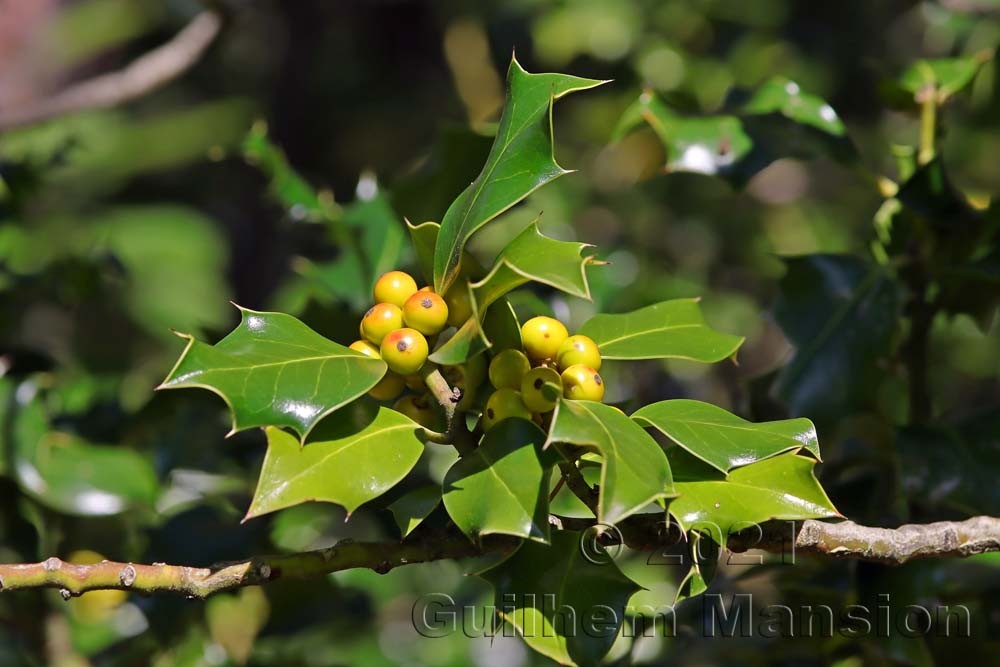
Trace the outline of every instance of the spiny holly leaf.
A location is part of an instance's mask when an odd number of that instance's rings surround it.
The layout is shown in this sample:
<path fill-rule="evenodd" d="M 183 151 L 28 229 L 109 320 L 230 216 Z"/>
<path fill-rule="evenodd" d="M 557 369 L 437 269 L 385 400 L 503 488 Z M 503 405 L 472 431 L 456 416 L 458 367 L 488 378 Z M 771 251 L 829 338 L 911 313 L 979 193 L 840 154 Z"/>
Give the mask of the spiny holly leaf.
<path fill-rule="evenodd" d="M 695 529 L 708 535 L 719 544 L 724 544 L 729 535 L 765 521 L 773 519 L 798 520 L 836 517 L 840 516 L 813 474 L 815 459 L 787 452 L 734 470 L 724 479 L 707 479 L 700 481 L 676 481 L 676 489 L 680 495 L 670 505 L 669 510 L 684 530 Z"/>
<path fill-rule="evenodd" d="M 702 533 L 694 532 L 690 538 L 690 549 L 691 567 L 678 587 L 673 604 L 702 595 L 707 590 L 713 579 L 718 568 L 720 546 L 713 540 L 706 537 Z"/>
<path fill-rule="evenodd" d="M 486 307 L 508 292 L 530 281 L 545 284 L 577 297 L 591 299 L 585 268 L 593 261 L 593 256 L 581 257 L 581 253 L 585 248 L 594 247 L 589 244 L 554 240 L 543 235 L 540 231 L 536 219 L 505 247 L 496 260 L 491 271 L 483 280 L 472 284 L 473 292 L 480 308 Z"/>
<path fill-rule="evenodd" d="M 556 407 L 547 443 L 566 443 L 594 450 L 602 456 L 601 480 L 599 485 L 598 520 L 603 523 L 614 524 L 642 510 L 653 501 L 673 495 L 674 491 L 670 467 L 660 445 L 637 424 L 615 408 L 597 402 L 562 399 Z"/>
<path fill-rule="evenodd" d="M 552 452 L 543 455 L 544 432 L 531 422 L 523 419 L 507 419 L 488 432 L 475 450 L 461 458 L 449 469 L 444 480 L 443 500 L 448 513 L 457 526 L 472 540 L 491 533 L 506 534 L 549 543 L 548 505 L 548 482 L 551 463 L 544 464 L 542 459 L 550 459 Z"/>
<path fill-rule="evenodd" d="M 696 299 L 677 299 L 661 302 L 626 314 L 598 314 L 583 324 L 579 333 L 590 337 L 597 343 L 603 358 L 625 360 L 667 358 L 680 358 L 709 363 L 733 357 L 745 338 L 714 331 L 706 324 Z"/>
<path fill-rule="evenodd" d="M 553 152 L 551 114 L 553 101 L 571 92 L 592 88 L 604 82 L 559 74 L 530 74 L 521 68 L 516 59 L 512 59 L 507 78 L 507 101 L 500 121 L 496 138 L 482 172 L 452 204 L 443 217 L 434 252 L 434 290 L 443 294 L 458 276 L 462 251 L 468 238 L 478 229 L 546 183 L 568 172 L 556 163 Z"/>
<path fill-rule="evenodd" d="M 494 585 L 495 606 L 503 619 L 514 626 L 531 648 L 563 665 L 597 666 L 611 648 L 623 621 L 628 600 L 640 587 L 625 576 L 610 558 L 595 564 L 584 557 L 581 543 L 588 535 L 567 531 L 556 531 L 549 546 L 527 540 L 511 557 L 479 575 Z"/>
<path fill-rule="evenodd" d="M 632 414 L 632 418 L 644 426 L 653 427 L 695 456 L 723 472 L 767 458 L 783 452 L 805 448 L 819 458 L 819 447 L 814 424 L 808 419 L 803 418 L 761 423 L 752 423 L 711 404 L 685 399 L 674 399 L 648 405 Z"/>
<path fill-rule="evenodd" d="M 178 362 L 159 388 L 166 389 L 196 387 L 211 390 L 225 400 L 234 415 L 232 432 L 258 426 L 279 426 L 294 429 L 303 441 L 319 420 L 369 391 L 385 375 L 386 365 L 381 360 L 367 357 L 323 337 L 292 316 L 280 313 L 254 311 L 240 307 L 241 324 L 214 346 L 203 343 L 186 334 L 179 334 L 189 342 Z"/>
<path fill-rule="evenodd" d="M 361 505 L 379 496 L 393 487 L 413 469 L 425 448 L 420 437 L 421 427 L 400 413 L 384 407 L 373 408 L 357 403 L 357 409 L 339 411 L 321 423 L 310 442 L 303 446 L 291 434 L 274 427 L 266 428 L 268 448 L 252 503 L 245 520 L 306 502 L 318 501 L 335 503 L 344 507 L 349 515 Z"/>
<path fill-rule="evenodd" d="M 426 519 L 441 502 L 441 488 L 436 485 L 428 485 L 414 490 L 404 495 L 386 508 L 392 513 L 395 520 L 400 529 L 401 536 L 405 538 Z"/>
<path fill-rule="evenodd" d="M 878 364 L 888 355 L 892 336 L 898 318 L 899 296 L 896 286 L 884 270 L 851 256 L 827 255 L 809 255 L 785 260 L 789 270 L 780 283 L 781 292 L 774 308 L 775 318 L 785 334 L 797 348 L 792 361 L 781 370 L 776 383 L 777 394 L 786 403 L 793 414 L 809 414 L 817 420 L 843 414 L 844 410 L 864 407 L 874 396 L 884 372 Z"/>

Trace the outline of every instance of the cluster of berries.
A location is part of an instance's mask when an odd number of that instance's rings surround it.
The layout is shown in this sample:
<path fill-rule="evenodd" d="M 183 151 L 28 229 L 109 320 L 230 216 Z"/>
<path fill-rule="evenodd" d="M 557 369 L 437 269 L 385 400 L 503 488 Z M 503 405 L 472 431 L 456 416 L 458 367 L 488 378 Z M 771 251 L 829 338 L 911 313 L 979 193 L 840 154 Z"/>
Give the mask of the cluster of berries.
<path fill-rule="evenodd" d="M 375 303 L 362 318 L 359 329 L 360 339 L 350 344 L 350 348 L 367 356 L 381 358 L 389 366 L 389 373 L 368 393 L 378 401 L 399 399 L 394 407 L 428 428 L 437 418 L 430 397 L 423 395 L 424 382 L 417 373 L 426 361 L 435 336 L 449 326 L 460 326 L 472 313 L 467 294 L 457 290 L 442 297 L 430 287 L 419 288 L 412 276 L 402 271 L 390 271 L 379 278 L 374 287 L 373 294 Z M 455 387 L 465 385 L 465 369 L 445 367 L 444 375 Z M 416 393 L 400 397 L 406 387 L 410 387 Z"/>
<path fill-rule="evenodd" d="M 521 329 L 522 350 L 506 349 L 494 356 L 488 368 L 489 379 L 495 390 L 487 400 L 482 420 L 484 430 L 488 430 L 501 421 L 509 417 L 538 418 L 554 409 L 560 397 L 577 400 L 601 401 L 605 390 L 604 383 L 598 372 L 602 363 L 599 349 L 593 340 L 583 335 L 570 335 L 562 323 L 550 317 L 538 316 L 526 321 Z"/>

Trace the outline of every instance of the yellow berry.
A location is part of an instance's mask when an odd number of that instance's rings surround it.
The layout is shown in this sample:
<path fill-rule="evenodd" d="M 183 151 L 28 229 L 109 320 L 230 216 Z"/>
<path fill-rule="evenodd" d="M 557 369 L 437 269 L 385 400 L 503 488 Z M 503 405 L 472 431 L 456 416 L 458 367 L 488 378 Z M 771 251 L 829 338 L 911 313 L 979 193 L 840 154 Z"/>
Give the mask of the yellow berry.
<path fill-rule="evenodd" d="M 433 335 L 439 333 L 447 324 L 449 309 L 442 296 L 432 292 L 415 292 L 405 303 L 402 308 L 404 321 L 406 325 L 426 335 Z"/>
<path fill-rule="evenodd" d="M 401 271 L 391 271 L 384 274 L 376 281 L 373 292 L 375 303 L 387 302 L 401 308 L 408 298 L 417 291 L 417 284 L 410 275 Z"/>
<path fill-rule="evenodd" d="M 500 422 L 508 418 L 517 417 L 530 420 L 532 415 L 529 409 L 524 405 L 520 392 L 507 387 L 496 390 L 488 399 L 483 413 L 482 420 L 484 431 L 488 431 Z"/>
<path fill-rule="evenodd" d="M 403 391 L 405 387 L 405 381 L 402 377 L 390 371 L 368 392 L 371 397 L 379 401 L 388 401 L 397 398 Z"/>
<path fill-rule="evenodd" d="M 393 409 L 405 415 L 415 422 L 426 428 L 431 429 L 435 427 L 437 420 L 437 412 L 426 395 L 419 396 L 410 394 L 400 398 L 393 406 Z"/>
<path fill-rule="evenodd" d="M 563 371 L 562 376 L 565 397 L 574 400 L 582 400 L 601 401 L 604 395 L 605 389 L 601 376 L 592 368 L 582 364 L 575 364 Z"/>
<path fill-rule="evenodd" d="M 368 357 L 380 359 L 380 353 L 378 347 L 366 340 L 358 340 L 350 344 L 349 348 Z"/>
<path fill-rule="evenodd" d="M 402 375 L 408 375 L 416 372 L 422 367 L 427 358 L 429 350 L 426 339 L 420 332 L 410 328 L 400 328 L 391 332 L 382 340 L 380 350 L 382 359 L 386 362 L 391 370 Z"/>
<path fill-rule="evenodd" d="M 447 325 L 459 327 L 472 316 L 472 308 L 467 286 L 463 283 L 459 283 L 452 288 L 444 295 L 444 299 L 448 308 L 448 312 Z"/>
<path fill-rule="evenodd" d="M 377 304 L 368 310 L 362 320 L 361 328 L 362 336 L 378 346 L 387 334 L 403 326 L 401 309 L 394 304 L 381 302 Z"/>
<path fill-rule="evenodd" d="M 560 375 L 555 369 L 546 367 L 537 367 L 524 374 L 521 385 L 521 393 L 524 404 L 532 413 L 544 413 L 553 410 L 562 394 L 562 381 Z"/>
<path fill-rule="evenodd" d="M 488 372 L 491 384 L 498 389 L 505 388 L 520 389 L 523 376 L 530 370 L 531 366 L 529 360 L 521 351 L 514 349 L 508 349 L 502 351 L 494 357 L 490 364 Z"/>
<path fill-rule="evenodd" d="M 568 337 L 559 347 L 557 353 L 557 362 L 560 369 L 565 369 L 576 364 L 583 364 L 596 370 L 600 369 L 602 360 L 597 344 L 589 337 L 577 334 Z"/>
<path fill-rule="evenodd" d="M 540 362 L 547 359 L 555 359 L 559 348 L 568 336 L 568 331 L 562 323 L 552 317 L 538 316 L 528 320 L 521 328 L 521 336 L 524 349 L 530 359 L 535 362 Z"/>

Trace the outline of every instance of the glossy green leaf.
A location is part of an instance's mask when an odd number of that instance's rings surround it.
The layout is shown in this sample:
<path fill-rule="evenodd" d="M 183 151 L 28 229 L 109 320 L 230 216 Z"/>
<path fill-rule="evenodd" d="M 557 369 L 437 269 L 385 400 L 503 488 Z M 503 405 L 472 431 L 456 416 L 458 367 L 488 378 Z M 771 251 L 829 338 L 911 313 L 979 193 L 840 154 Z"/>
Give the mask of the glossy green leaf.
<path fill-rule="evenodd" d="M 925 87 L 933 86 L 941 103 L 971 84 L 977 74 L 984 64 L 993 58 L 993 50 L 985 50 L 973 55 L 964 57 L 919 60 L 912 64 L 899 78 L 899 84 L 904 90 L 915 95 Z"/>
<path fill-rule="evenodd" d="M 537 282 L 550 286 L 577 297 L 590 299 L 590 292 L 585 267 L 593 261 L 593 256 L 582 257 L 581 253 L 592 245 L 584 243 L 559 241 L 543 236 L 535 220 L 506 246 L 497 258 L 489 274 L 479 282 L 472 284 L 473 292 L 480 308 L 485 308 L 510 291 L 528 282 Z"/>
<path fill-rule="evenodd" d="M 507 419 L 487 433 L 478 447 L 455 462 L 446 475 L 443 484 L 443 502 L 453 521 L 472 540 L 488 534 L 506 534 L 549 543 L 548 505 L 548 482 L 550 466 L 542 462 L 552 454 L 543 455 L 542 448 L 546 434 L 532 422 L 521 419 Z"/>
<path fill-rule="evenodd" d="M 566 443 L 591 449 L 602 456 L 598 509 L 598 520 L 603 523 L 614 524 L 642 510 L 655 500 L 673 495 L 674 491 L 670 467 L 660 445 L 641 427 L 618 410 L 602 403 L 562 399 L 556 407 L 548 439 L 549 443 Z"/>
<path fill-rule="evenodd" d="M 530 74 L 521 68 L 516 59 L 512 59 L 507 78 L 507 100 L 494 143 L 482 172 L 452 204 L 442 219 L 434 256 L 434 286 L 437 293 L 444 293 L 458 277 L 463 249 L 467 240 L 475 231 L 543 185 L 568 172 L 556 163 L 553 151 L 551 113 L 553 101 L 567 94 L 601 85 L 600 81 L 559 74 Z"/>
<path fill-rule="evenodd" d="M 433 280 L 433 268 L 434 248 L 440 227 L 438 223 L 429 221 L 414 225 L 407 219 L 406 224 L 414 251 L 416 256 L 417 264 L 428 283 Z"/>
<path fill-rule="evenodd" d="M 892 335 L 897 323 L 899 308 L 899 296 L 896 286 L 884 270 L 851 256 L 827 255 L 809 255 L 786 260 L 788 271 L 781 281 L 779 297 L 774 307 L 775 318 L 787 337 L 797 348 L 794 357 L 779 373 L 776 383 L 777 396 L 786 402 L 792 414 L 808 414 L 815 419 L 832 418 L 848 410 L 865 406 L 873 399 L 885 370 L 879 365 L 889 354 Z"/>
<path fill-rule="evenodd" d="M 695 531 L 689 537 L 689 556 L 691 560 L 691 565 L 689 570 L 678 586 L 673 604 L 675 605 L 682 601 L 696 597 L 706 592 L 714 577 L 719 565 L 720 547 L 715 541 Z"/>
<path fill-rule="evenodd" d="M 798 123 L 805 124 L 832 135 L 841 136 L 846 133 L 846 128 L 835 110 L 822 98 L 802 91 L 798 84 L 783 77 L 774 77 L 756 89 L 751 97 L 742 107 L 742 111 L 747 114 L 759 114 L 778 113 Z"/>
<path fill-rule="evenodd" d="M 404 495 L 388 506 L 388 510 L 392 513 L 402 537 L 406 537 L 428 517 L 441 502 L 441 487 L 436 485 L 428 485 L 414 490 Z"/>
<path fill-rule="evenodd" d="M 725 480 L 711 479 L 700 481 L 676 481 L 676 489 L 680 495 L 670 504 L 669 512 L 685 530 L 695 528 L 721 544 L 733 533 L 771 519 L 798 520 L 836 517 L 840 516 L 813 474 L 815 459 L 791 453 L 785 453 L 731 471 Z"/>
<path fill-rule="evenodd" d="M 266 429 L 268 448 L 252 503 L 246 517 L 248 519 L 306 502 L 318 501 L 335 503 L 342 506 L 351 514 L 361 505 L 385 493 L 405 477 L 415 466 L 425 447 L 420 437 L 421 427 L 400 413 L 383 407 L 372 409 L 357 403 L 357 409 L 342 410 L 326 419 L 316 428 L 312 439 L 304 446 L 291 434 L 272 426 Z"/>
<path fill-rule="evenodd" d="M 613 644 L 623 621 L 628 600 L 640 587 L 624 575 L 610 558 L 594 564 L 583 555 L 580 541 L 589 537 L 576 532 L 555 531 L 550 546 L 527 540 L 510 558 L 479 575 L 494 585 L 495 605 L 502 618 L 513 626 L 532 649 L 563 665 L 597 666 Z"/>
<path fill-rule="evenodd" d="M 696 299 L 676 299 L 658 303 L 629 313 L 619 314 L 598 314 L 583 324 L 579 333 L 591 337 L 597 344 L 604 359 L 633 359 L 680 358 L 708 363 L 720 361 L 734 356 L 745 338 L 715 331 L 706 324 Z"/>
<path fill-rule="evenodd" d="M 188 344 L 174 368 L 159 387 L 166 389 L 196 387 L 213 391 L 225 400 L 233 413 L 233 432 L 256 426 L 279 426 L 294 429 L 303 441 L 320 419 L 364 394 L 380 380 L 386 371 L 386 364 L 379 359 L 372 359 L 323 337 L 292 316 L 280 313 L 261 312 L 240 308 L 241 324 L 215 345 L 208 345 L 182 333 Z"/>
<path fill-rule="evenodd" d="M 687 399 L 674 399 L 647 405 L 631 415 L 641 425 L 656 429 L 695 456 L 723 472 L 785 452 L 806 449 L 819 458 L 819 445 L 814 424 L 808 419 L 803 418 L 759 423 L 752 423 L 711 404 Z"/>
<path fill-rule="evenodd" d="M 490 348 L 494 354 L 506 349 L 522 349 L 522 343 L 518 318 L 510 302 L 505 297 L 489 307 L 483 319 L 482 330 L 491 344 Z"/>
<path fill-rule="evenodd" d="M 15 395 L 18 399 L 8 415 L 11 421 L 7 432 L 10 442 L 5 443 L 9 458 L 9 472 L 22 490 L 42 504 L 61 513 L 79 516 L 110 516 L 153 506 L 159 491 L 157 478 L 147 458 L 137 451 L 126 447 L 92 444 L 71 433 L 56 429 L 50 423 L 40 400 L 34 399 L 35 386 L 30 381 L 20 385 Z"/>

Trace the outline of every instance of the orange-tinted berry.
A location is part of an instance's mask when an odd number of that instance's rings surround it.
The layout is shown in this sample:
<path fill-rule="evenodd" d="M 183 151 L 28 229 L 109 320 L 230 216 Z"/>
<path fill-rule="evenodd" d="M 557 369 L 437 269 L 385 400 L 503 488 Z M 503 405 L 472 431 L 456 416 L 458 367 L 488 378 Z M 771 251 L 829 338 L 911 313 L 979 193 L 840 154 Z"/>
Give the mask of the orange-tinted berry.
<path fill-rule="evenodd" d="M 600 375 L 593 368 L 580 364 L 576 364 L 563 371 L 562 378 L 565 398 L 579 400 L 601 401 L 605 391 L 604 383 Z"/>
<path fill-rule="evenodd" d="M 428 356 L 429 350 L 426 339 L 420 332 L 410 328 L 401 328 L 388 333 L 381 342 L 380 351 L 382 359 L 386 362 L 391 370 L 402 375 L 408 375 L 416 372 L 422 367 Z"/>
<path fill-rule="evenodd" d="M 402 311 L 398 306 L 390 303 L 378 303 L 367 311 L 361 322 L 361 332 L 364 338 L 377 345 L 381 343 L 387 334 L 403 326 Z"/>
<path fill-rule="evenodd" d="M 449 311 L 447 305 L 442 297 L 432 292 L 415 292 L 405 303 L 403 307 L 403 317 L 406 325 L 426 335 L 433 335 L 438 333 L 446 326 Z"/>
<path fill-rule="evenodd" d="M 521 328 L 522 344 L 527 355 L 533 362 L 540 362 L 547 359 L 554 359 L 561 345 L 568 338 L 568 331 L 562 323 L 552 317 L 538 316 L 528 320 Z"/>
<path fill-rule="evenodd" d="M 391 303 L 401 308 L 408 298 L 417 291 L 417 284 L 410 275 L 401 271 L 391 271 L 384 274 L 376 281 L 373 291 L 375 303 Z"/>

